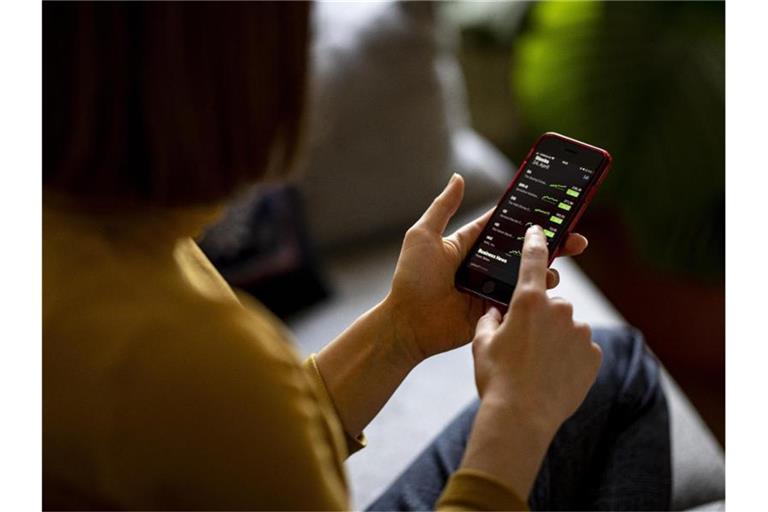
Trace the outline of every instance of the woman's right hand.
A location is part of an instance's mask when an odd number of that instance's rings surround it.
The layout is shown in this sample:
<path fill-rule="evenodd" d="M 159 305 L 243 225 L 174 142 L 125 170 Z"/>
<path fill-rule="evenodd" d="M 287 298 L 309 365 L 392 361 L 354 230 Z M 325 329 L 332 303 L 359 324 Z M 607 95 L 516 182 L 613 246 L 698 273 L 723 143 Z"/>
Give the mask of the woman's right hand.
<path fill-rule="evenodd" d="M 556 429 L 574 412 L 583 401 L 595 379 L 601 363 L 602 355 L 600 348 L 592 340 L 589 325 L 573 321 L 571 304 L 560 298 L 549 298 L 546 293 L 548 253 L 545 236 L 540 226 L 532 226 L 526 233 L 522 255 L 518 283 L 504 318 L 493 306 L 478 322 L 473 343 L 476 383 L 482 401 L 513 409 L 535 418 Z"/>

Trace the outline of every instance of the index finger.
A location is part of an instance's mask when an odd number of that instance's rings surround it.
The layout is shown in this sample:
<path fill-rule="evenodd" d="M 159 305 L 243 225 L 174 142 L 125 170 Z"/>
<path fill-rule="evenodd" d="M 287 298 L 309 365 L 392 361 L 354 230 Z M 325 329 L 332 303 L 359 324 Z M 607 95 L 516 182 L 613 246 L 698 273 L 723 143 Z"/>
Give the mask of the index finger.
<path fill-rule="evenodd" d="M 522 254 L 518 280 L 518 285 L 525 285 L 546 291 L 546 282 L 548 263 L 548 252 L 545 235 L 541 226 L 533 225 L 526 231 Z"/>

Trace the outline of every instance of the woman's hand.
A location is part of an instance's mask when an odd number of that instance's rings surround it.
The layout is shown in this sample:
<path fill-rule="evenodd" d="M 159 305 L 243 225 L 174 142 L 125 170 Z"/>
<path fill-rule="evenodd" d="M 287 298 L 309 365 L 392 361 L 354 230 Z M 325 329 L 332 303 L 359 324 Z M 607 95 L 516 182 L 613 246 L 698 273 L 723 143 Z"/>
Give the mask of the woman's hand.
<path fill-rule="evenodd" d="M 406 233 L 394 275 L 391 291 L 384 303 L 389 308 L 396 339 L 403 345 L 414 364 L 432 355 L 461 346 L 471 339 L 477 322 L 485 310 L 484 300 L 459 292 L 454 285 L 454 276 L 460 264 L 490 217 L 492 209 L 444 239 L 443 234 L 449 221 L 461 204 L 465 184 L 461 176 L 454 174 L 446 187 L 422 216 Z M 587 239 L 577 234 L 571 234 L 561 250 L 561 255 L 571 256 L 580 254 L 587 246 Z M 559 276 L 555 270 L 545 270 L 546 287 L 552 288 L 558 284 Z"/>
<path fill-rule="evenodd" d="M 491 307 L 478 323 L 473 343 L 477 387 L 482 400 L 504 405 L 524 414 L 538 418 L 556 428 L 578 408 L 595 379 L 601 362 L 601 349 L 592 340 L 589 325 L 573 321 L 573 306 L 561 298 L 549 298 L 546 293 L 546 278 L 548 254 L 545 237 L 540 226 L 533 226 L 527 231 L 523 248 L 518 283 L 503 321 L 498 309 Z"/>
<path fill-rule="evenodd" d="M 548 253 L 543 229 L 533 225 L 526 234 L 517 286 L 503 321 L 498 309 L 491 308 L 478 322 L 473 345 L 476 382 L 482 400 L 467 445 L 461 467 L 485 472 L 493 476 L 513 490 L 522 501 L 526 501 L 545 454 L 558 428 L 581 404 L 595 379 L 602 359 L 600 348 L 591 339 L 591 331 L 587 325 L 574 322 L 572 318 L 572 306 L 564 300 L 547 298 L 546 290 Z"/>
<path fill-rule="evenodd" d="M 409 372 L 425 357 L 457 347 L 468 342 L 484 309 L 483 301 L 458 291 L 454 285 L 454 274 L 490 216 L 490 211 L 445 239 L 442 234 L 462 200 L 464 183 L 460 176 L 454 175 L 446 188 L 435 200 L 421 218 L 406 234 L 393 280 L 392 290 L 384 300 L 359 318 L 316 356 L 316 363 L 346 431 L 353 436 L 357 436 L 383 406 Z M 579 254 L 587 247 L 587 240 L 579 235 L 571 235 L 562 252 L 567 255 Z M 545 260 L 542 272 L 546 286 L 552 287 L 557 284 L 557 274 L 547 270 Z M 500 417 L 494 414 L 494 422 Z"/>

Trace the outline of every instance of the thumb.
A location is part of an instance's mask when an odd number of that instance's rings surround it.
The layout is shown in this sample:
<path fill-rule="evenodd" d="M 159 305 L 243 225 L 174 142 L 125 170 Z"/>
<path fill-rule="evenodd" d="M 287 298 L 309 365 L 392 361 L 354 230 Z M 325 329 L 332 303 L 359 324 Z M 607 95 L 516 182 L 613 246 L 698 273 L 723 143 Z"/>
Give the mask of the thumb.
<path fill-rule="evenodd" d="M 495 206 L 476 219 L 460 228 L 451 235 L 447 240 L 454 244 L 457 249 L 459 260 L 463 260 L 489 220 L 495 210 Z"/>
<path fill-rule="evenodd" d="M 488 310 L 478 321 L 476 326 L 474 339 L 483 342 L 491 338 L 498 328 L 501 322 L 502 318 L 501 314 L 497 308 L 492 305 Z"/>
<path fill-rule="evenodd" d="M 415 226 L 421 227 L 439 235 L 442 235 L 449 221 L 460 205 L 463 198 L 464 188 L 464 181 L 460 174 L 454 173 L 443 191 L 436 197 L 420 219 L 416 222 Z"/>

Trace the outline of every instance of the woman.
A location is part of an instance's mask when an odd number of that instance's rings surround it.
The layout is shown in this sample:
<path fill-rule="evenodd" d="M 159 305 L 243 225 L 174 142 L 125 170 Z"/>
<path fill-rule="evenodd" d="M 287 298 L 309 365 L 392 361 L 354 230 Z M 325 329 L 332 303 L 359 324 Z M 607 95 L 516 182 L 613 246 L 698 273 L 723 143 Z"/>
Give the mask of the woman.
<path fill-rule="evenodd" d="M 278 320 L 256 302 L 234 294 L 191 239 L 218 214 L 225 199 L 250 182 L 277 178 L 292 165 L 299 143 L 307 65 L 308 4 L 265 2 L 249 4 L 148 3 L 106 4 L 44 4 L 44 508 L 213 509 L 343 509 L 349 506 L 342 460 L 365 444 L 362 432 L 412 368 L 426 358 L 472 341 L 479 398 L 372 507 L 376 508 L 503 509 L 580 507 L 663 508 L 669 499 L 669 451 L 665 400 L 657 384 L 657 367 L 632 332 L 591 333 L 588 326 L 573 321 L 569 303 L 545 295 L 558 279 L 547 267 L 547 247 L 540 227 L 527 232 L 518 286 L 509 309 L 503 313 L 454 289 L 453 273 L 487 219 L 487 214 L 445 238 L 442 233 L 463 198 L 463 180 L 456 175 L 406 235 L 389 294 L 319 353 L 301 364 Z M 564 255 L 583 252 L 587 240 L 575 234 L 566 241 Z"/>

